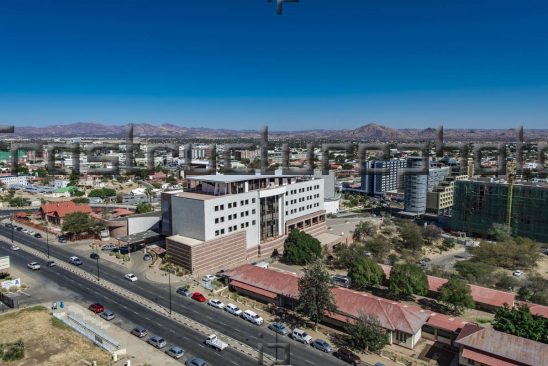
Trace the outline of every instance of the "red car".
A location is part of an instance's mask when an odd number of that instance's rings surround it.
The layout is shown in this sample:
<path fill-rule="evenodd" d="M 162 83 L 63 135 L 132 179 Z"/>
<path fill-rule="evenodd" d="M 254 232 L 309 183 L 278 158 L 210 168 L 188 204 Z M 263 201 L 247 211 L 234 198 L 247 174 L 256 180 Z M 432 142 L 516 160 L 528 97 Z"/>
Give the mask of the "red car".
<path fill-rule="evenodd" d="M 197 292 L 196 292 L 192 294 L 192 299 L 196 300 L 200 302 L 206 302 L 206 298 L 201 293 Z"/>
<path fill-rule="evenodd" d="M 97 314 L 100 313 L 101 313 L 105 310 L 104 306 L 99 303 L 96 303 L 92 304 L 87 308 Z"/>

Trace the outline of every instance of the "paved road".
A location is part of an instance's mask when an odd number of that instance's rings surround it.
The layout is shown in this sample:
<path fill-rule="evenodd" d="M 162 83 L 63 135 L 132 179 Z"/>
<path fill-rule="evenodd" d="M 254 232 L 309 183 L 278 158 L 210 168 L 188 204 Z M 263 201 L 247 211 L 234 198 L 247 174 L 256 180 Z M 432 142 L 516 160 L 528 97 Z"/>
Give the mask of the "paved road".
<path fill-rule="evenodd" d="M 71 299 L 66 297 L 62 299 L 49 299 L 49 302 L 63 300 L 76 300 L 85 304 L 99 302 L 116 313 L 118 318 L 123 319 L 123 326 L 128 332 L 136 325 L 141 325 L 147 328 L 150 333 L 162 335 L 169 344 L 176 344 L 181 346 L 185 349 L 187 356 L 183 358 L 181 362 L 188 357 L 195 356 L 203 358 L 210 365 L 256 365 L 258 362 L 232 349 L 228 349 L 220 353 L 203 345 L 204 335 L 174 322 L 146 308 L 131 302 L 117 294 L 84 279 L 60 267 L 49 268 L 43 265 L 40 270 L 35 272 L 29 270 L 28 276 L 41 276 L 42 280 L 59 283 L 68 290 L 67 293 L 76 293 L 78 297 Z M 15 252 L 10 250 L 8 245 L 0 244 L 0 256 L 10 255 L 10 260 L 12 265 L 19 268 L 25 268 L 27 263 L 37 260 L 34 256 L 21 250 Z M 146 344 L 143 342 L 143 347 L 152 347 Z M 37 301 L 43 302 L 42 298 Z"/>
<path fill-rule="evenodd" d="M 262 344 L 275 343 L 275 336 L 273 332 L 267 329 L 265 325 L 259 327 L 219 310 L 183 297 L 173 292 L 172 309 L 177 312 L 217 331 L 223 333 L 256 349 Z M 167 308 L 169 307 L 168 294 L 168 286 L 159 284 L 152 284 L 146 281 L 129 282 L 123 278 L 124 272 L 116 264 L 105 261 L 100 261 L 100 276 L 145 298 Z M 294 341 L 286 337 L 282 338 L 290 344 L 291 350 L 291 364 L 296 366 L 303 365 L 347 365 L 343 362 L 338 360 L 331 355 L 323 353 Z M 44 240 L 35 238 L 14 230 L 14 240 L 39 250 L 46 251 L 46 245 Z M 66 260 L 75 253 L 70 251 L 70 245 L 50 245 L 50 254 L 59 259 Z M 96 274 L 96 261 L 86 256 L 80 256 L 84 264 L 80 268 L 92 274 Z M 12 231 L 1 224 L 0 233 L 10 239 Z M 266 349 L 265 352 L 275 357 L 275 350 Z M 123 300 L 122 304 L 129 301 Z"/>

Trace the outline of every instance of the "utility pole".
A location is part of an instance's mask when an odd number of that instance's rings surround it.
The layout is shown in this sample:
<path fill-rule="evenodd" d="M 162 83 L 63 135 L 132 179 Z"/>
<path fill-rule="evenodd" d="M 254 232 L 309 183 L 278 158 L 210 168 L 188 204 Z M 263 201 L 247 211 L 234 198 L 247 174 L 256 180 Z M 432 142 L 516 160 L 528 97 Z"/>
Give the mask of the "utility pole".
<path fill-rule="evenodd" d="M 46 237 L 47 253 L 47 257 L 49 260 L 50 256 L 49 239 L 48 222 L 46 216 Z"/>
<path fill-rule="evenodd" d="M 99 283 L 100 279 L 99 264 L 99 256 L 98 254 L 96 258 L 97 270 L 97 280 Z"/>
<path fill-rule="evenodd" d="M 164 258 L 166 261 L 166 266 L 168 273 L 168 279 L 169 299 L 169 313 L 171 316 L 172 310 L 172 303 L 171 284 L 170 276 L 171 274 L 171 269 L 170 256 L 166 253 L 164 257 Z"/>
<path fill-rule="evenodd" d="M 14 244 L 14 227 L 13 223 L 12 216 L 10 216 L 11 232 L 11 245 L 13 248 Z"/>

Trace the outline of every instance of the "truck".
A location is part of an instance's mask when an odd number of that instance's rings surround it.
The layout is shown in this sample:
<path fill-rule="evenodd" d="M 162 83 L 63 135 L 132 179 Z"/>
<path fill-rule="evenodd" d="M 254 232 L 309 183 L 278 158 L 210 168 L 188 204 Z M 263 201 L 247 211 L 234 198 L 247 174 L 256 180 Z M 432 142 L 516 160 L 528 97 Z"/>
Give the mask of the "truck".
<path fill-rule="evenodd" d="M 209 335 L 205 341 L 205 344 L 219 351 L 221 351 L 228 347 L 228 344 L 220 340 L 216 335 L 212 334 L 213 335 Z"/>

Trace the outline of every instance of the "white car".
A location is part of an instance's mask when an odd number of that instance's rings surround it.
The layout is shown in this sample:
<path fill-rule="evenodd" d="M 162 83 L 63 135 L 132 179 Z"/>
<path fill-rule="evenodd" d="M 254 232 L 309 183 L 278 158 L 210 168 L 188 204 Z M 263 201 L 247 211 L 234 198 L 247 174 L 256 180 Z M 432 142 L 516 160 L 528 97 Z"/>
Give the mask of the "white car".
<path fill-rule="evenodd" d="M 202 278 L 202 281 L 207 282 L 208 282 L 212 281 L 216 279 L 216 276 L 212 275 L 207 275 Z"/>
<path fill-rule="evenodd" d="M 31 269 L 32 270 L 39 270 L 41 265 L 36 262 L 32 262 L 28 264 L 27 263 L 27 268 Z"/>
<path fill-rule="evenodd" d="M 225 308 L 225 304 L 219 300 L 217 299 L 212 299 L 208 301 L 208 305 L 209 305 L 216 308 L 221 309 Z"/>
<path fill-rule="evenodd" d="M 513 276 L 517 277 L 521 277 L 523 274 L 524 273 L 520 270 L 517 270 L 513 272 Z"/>
<path fill-rule="evenodd" d="M 133 275 L 135 274 L 130 273 L 125 275 L 124 274 L 124 278 L 132 282 L 134 282 L 138 280 L 137 276 Z"/>
<path fill-rule="evenodd" d="M 258 325 L 262 325 L 263 323 L 263 319 L 257 314 L 250 310 L 247 310 L 242 313 L 241 317 L 246 320 L 254 324 Z"/>
<path fill-rule="evenodd" d="M 16 245 L 12 245 L 11 248 L 11 250 L 16 251 L 21 249 Z"/>
<path fill-rule="evenodd" d="M 225 306 L 224 310 L 233 315 L 239 316 L 243 313 L 242 312 L 236 305 L 229 303 Z"/>
<path fill-rule="evenodd" d="M 25 229 L 23 229 L 22 232 L 26 234 L 29 234 L 29 230 Z"/>
<path fill-rule="evenodd" d="M 28 234 L 34 236 L 35 232 L 33 231 L 29 231 Z"/>
<path fill-rule="evenodd" d="M 291 336 L 293 339 L 304 344 L 310 344 L 312 339 L 312 337 L 302 330 L 297 328 L 295 328 L 292 333 Z"/>

